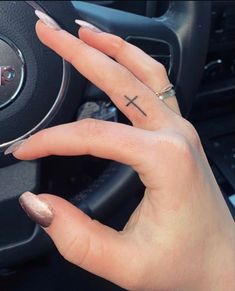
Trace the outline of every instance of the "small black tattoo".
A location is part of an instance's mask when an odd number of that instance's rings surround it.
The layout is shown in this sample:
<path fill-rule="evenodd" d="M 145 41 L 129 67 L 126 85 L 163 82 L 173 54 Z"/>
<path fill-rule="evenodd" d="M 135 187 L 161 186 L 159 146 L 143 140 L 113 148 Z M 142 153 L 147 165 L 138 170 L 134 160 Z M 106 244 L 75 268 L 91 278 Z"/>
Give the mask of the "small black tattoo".
<path fill-rule="evenodd" d="M 148 116 L 147 115 L 136 103 L 133 102 L 139 97 L 137 96 L 136 96 L 132 99 L 125 95 L 124 96 L 129 102 L 125 105 L 128 106 L 131 104 L 137 108 L 144 116 Z"/>

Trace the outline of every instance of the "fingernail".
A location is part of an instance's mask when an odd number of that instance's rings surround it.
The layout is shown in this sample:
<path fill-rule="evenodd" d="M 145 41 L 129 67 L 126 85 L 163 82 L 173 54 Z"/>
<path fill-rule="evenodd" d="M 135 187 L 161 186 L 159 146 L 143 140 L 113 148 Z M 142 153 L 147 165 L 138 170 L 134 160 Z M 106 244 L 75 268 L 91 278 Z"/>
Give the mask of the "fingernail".
<path fill-rule="evenodd" d="M 49 203 L 44 200 L 41 199 L 36 195 L 30 192 L 24 192 L 19 198 L 19 202 L 21 206 L 26 213 L 32 220 L 38 224 L 43 227 L 49 227 L 51 224 L 54 216 L 53 209 Z"/>
<path fill-rule="evenodd" d="M 23 145 L 27 140 L 28 139 L 23 139 L 14 143 L 10 146 L 4 151 L 4 155 L 12 154 L 13 153 L 19 149 L 19 148 L 23 146 Z"/>
<path fill-rule="evenodd" d="M 51 18 L 51 17 L 44 13 L 38 10 L 35 10 L 35 13 L 38 18 L 46 25 L 51 28 L 55 30 L 61 30 L 61 27 L 56 23 L 54 19 Z"/>
<path fill-rule="evenodd" d="M 98 32 L 99 33 L 103 31 L 101 30 L 95 26 L 90 23 L 87 22 L 82 20 L 77 19 L 76 18 L 75 23 L 82 27 L 87 28 L 95 32 Z"/>

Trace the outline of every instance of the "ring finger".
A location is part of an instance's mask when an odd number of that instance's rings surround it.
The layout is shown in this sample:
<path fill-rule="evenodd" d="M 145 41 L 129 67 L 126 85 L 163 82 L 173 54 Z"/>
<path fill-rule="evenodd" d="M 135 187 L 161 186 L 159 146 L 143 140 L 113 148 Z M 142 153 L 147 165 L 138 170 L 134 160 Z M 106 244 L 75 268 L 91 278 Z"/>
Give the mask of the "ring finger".
<path fill-rule="evenodd" d="M 154 92 L 161 92 L 163 88 L 167 87 L 169 80 L 164 66 L 159 62 L 158 62 L 148 55 L 143 51 L 137 47 L 127 42 L 121 38 L 115 35 L 108 33 L 97 33 L 93 30 L 89 29 L 89 24 L 85 22 L 77 21 L 77 23 L 81 25 L 82 29 L 79 29 L 79 38 L 89 45 L 108 55 L 113 58 L 119 63 L 125 67 L 131 72 L 142 82 L 147 86 Z M 180 113 L 176 97 L 172 95 L 172 97 L 165 99 L 164 102 L 166 104 L 177 113 Z"/>
<path fill-rule="evenodd" d="M 98 87 L 106 93 L 116 105 L 130 120 L 134 126 L 151 130 L 155 130 L 168 124 L 172 113 L 155 95 L 153 91 L 151 90 L 133 75 L 129 70 L 113 60 L 98 50 L 90 46 L 63 30 L 54 30 L 49 28 L 41 22 L 38 22 L 36 27 L 37 33 L 41 41 L 52 49 L 73 65 L 77 70 Z"/>

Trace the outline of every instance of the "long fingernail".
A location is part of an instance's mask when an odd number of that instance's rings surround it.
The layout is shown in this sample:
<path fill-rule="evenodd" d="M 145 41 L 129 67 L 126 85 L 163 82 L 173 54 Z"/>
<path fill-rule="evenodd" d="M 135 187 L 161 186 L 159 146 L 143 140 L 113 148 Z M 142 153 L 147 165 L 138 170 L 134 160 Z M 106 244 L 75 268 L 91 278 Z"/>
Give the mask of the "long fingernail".
<path fill-rule="evenodd" d="M 77 19 L 76 18 L 75 23 L 82 27 L 87 28 L 95 32 L 98 32 L 99 33 L 103 31 L 101 30 L 92 24 L 88 22 L 81 20 Z"/>
<path fill-rule="evenodd" d="M 49 227 L 51 224 L 54 216 L 53 209 L 49 203 L 44 200 L 41 199 L 36 195 L 30 192 L 25 192 L 20 196 L 19 201 L 20 204 L 23 209 L 30 218 L 35 222 L 43 227 Z"/>
<path fill-rule="evenodd" d="M 54 19 L 51 18 L 51 17 L 44 13 L 38 10 L 35 10 L 35 13 L 38 18 L 46 25 L 51 28 L 55 30 L 61 30 L 61 27 L 56 23 Z"/>
<path fill-rule="evenodd" d="M 23 145 L 27 140 L 28 139 L 23 139 L 14 143 L 10 146 L 4 151 L 4 155 L 12 154 L 13 153 L 19 149 L 19 148 L 23 146 Z"/>

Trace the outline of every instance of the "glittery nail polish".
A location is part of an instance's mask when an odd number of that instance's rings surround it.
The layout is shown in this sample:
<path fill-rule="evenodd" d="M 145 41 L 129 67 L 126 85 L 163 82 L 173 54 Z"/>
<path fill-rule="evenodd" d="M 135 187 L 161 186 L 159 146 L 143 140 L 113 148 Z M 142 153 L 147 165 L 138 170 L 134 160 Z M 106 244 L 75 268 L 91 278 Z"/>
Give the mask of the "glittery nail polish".
<path fill-rule="evenodd" d="M 46 201 L 40 198 L 36 195 L 30 192 L 24 192 L 19 198 L 19 202 L 21 206 L 28 216 L 35 222 L 41 226 L 46 228 L 50 226 L 52 222 L 54 215 L 53 210 L 49 203 Z"/>

